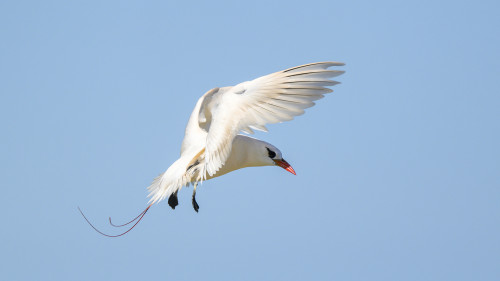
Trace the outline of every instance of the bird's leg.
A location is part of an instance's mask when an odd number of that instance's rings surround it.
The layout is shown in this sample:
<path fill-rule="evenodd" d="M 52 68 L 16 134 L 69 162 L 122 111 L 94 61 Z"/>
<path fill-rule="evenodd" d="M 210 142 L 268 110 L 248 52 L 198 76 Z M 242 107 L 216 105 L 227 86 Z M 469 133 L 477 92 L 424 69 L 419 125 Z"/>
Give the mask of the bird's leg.
<path fill-rule="evenodd" d="M 175 192 L 169 196 L 168 202 L 169 206 L 173 209 L 175 209 L 175 208 L 178 204 L 177 191 Z"/>
<path fill-rule="evenodd" d="M 198 212 L 199 208 L 198 202 L 197 204 L 195 197 L 196 195 L 197 182 L 195 183 L 194 184 L 194 188 L 192 198 L 192 204 L 195 211 Z"/>

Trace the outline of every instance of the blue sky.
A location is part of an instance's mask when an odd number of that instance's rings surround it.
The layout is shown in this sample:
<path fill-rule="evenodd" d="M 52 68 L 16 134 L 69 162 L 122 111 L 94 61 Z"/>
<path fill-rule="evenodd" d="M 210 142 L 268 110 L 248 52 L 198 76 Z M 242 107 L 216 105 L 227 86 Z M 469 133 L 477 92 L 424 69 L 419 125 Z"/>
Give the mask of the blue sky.
<path fill-rule="evenodd" d="M 498 79 L 500 72 L 498 1 L 253 1 L 249 2 L 85 1 L 4 1 L 0 3 L 0 62 L 1 172 L 3 195 L 0 199 L 3 221 L 0 280 L 496 280 L 500 279 L 500 103 Z M 235 84 L 296 65 L 327 60 L 346 62 L 345 73 L 335 91 L 294 121 L 270 126 L 270 133 L 255 135 L 277 146 L 298 173 L 296 177 L 276 167 L 244 169 L 204 183 L 197 193 L 200 212 L 195 214 L 190 204 L 191 189 L 183 189 L 175 212 L 164 202 L 153 207 L 135 230 L 117 240 L 100 236 L 87 225 L 76 209 L 79 205 L 98 228 L 111 233 L 106 217 L 112 216 L 117 222 L 132 218 L 146 206 L 146 188 L 153 178 L 177 159 L 186 122 L 197 99 L 210 88 Z"/>

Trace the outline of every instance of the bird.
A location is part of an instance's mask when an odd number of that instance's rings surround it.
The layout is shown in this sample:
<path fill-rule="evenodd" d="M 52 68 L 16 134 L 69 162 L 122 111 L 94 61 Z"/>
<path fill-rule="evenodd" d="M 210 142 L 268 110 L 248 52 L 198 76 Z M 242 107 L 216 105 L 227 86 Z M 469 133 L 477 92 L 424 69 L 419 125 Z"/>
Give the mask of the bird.
<path fill-rule="evenodd" d="M 136 222 L 128 230 L 118 235 L 108 235 L 94 227 L 79 208 L 80 212 L 87 222 L 99 233 L 109 237 L 121 236 L 133 229 L 144 216 L 152 205 L 168 198 L 167 202 L 173 210 L 178 204 L 178 192 L 184 187 L 193 185 L 192 204 L 195 211 L 199 212 L 199 205 L 196 200 L 196 192 L 198 184 L 242 168 L 264 166 L 278 166 L 295 175 L 296 173 L 290 164 L 284 159 L 281 151 L 274 145 L 250 136 L 255 130 L 269 132 L 265 125 L 289 121 L 302 114 L 317 101 L 333 91 L 330 87 L 341 83 L 330 79 L 344 73 L 346 71 L 329 68 L 345 66 L 342 62 L 327 61 L 306 64 L 290 68 L 231 86 L 213 88 L 199 98 L 191 114 L 185 130 L 185 135 L 181 146 L 180 157 L 163 173 L 156 177 L 148 188 L 150 200 L 147 208 L 131 221 L 120 225 L 114 225 L 109 217 L 109 221 L 112 226 L 120 227 Z"/>

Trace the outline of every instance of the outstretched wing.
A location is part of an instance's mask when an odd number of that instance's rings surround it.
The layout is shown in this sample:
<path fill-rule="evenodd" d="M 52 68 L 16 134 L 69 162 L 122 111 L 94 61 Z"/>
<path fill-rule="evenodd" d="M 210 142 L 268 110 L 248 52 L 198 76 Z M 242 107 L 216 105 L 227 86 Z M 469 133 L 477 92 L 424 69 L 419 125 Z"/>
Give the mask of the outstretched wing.
<path fill-rule="evenodd" d="M 335 62 L 320 62 L 295 67 L 258 78 L 254 80 L 241 83 L 233 87 L 221 88 L 205 98 L 199 112 L 199 126 L 208 132 L 206 140 L 204 175 L 213 175 L 223 166 L 231 151 L 233 138 L 241 131 L 252 133 L 252 129 L 267 131 L 265 125 L 269 123 L 277 123 L 291 120 L 296 116 L 303 114 L 305 109 L 315 105 L 314 101 L 323 98 L 324 94 L 332 92 L 332 90 L 326 87 L 340 83 L 329 79 L 344 73 L 344 71 L 327 69 L 332 66 L 343 66 L 343 63 Z"/>

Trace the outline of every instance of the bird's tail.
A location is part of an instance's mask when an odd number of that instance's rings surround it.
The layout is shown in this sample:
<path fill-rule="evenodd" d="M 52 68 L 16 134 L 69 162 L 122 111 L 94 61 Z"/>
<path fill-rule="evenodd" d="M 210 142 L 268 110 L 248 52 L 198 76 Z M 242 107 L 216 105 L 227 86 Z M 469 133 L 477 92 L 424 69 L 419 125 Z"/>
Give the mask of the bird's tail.
<path fill-rule="evenodd" d="M 168 197 L 175 192 L 179 190 L 184 186 L 189 185 L 190 177 L 186 172 L 187 163 L 182 157 L 176 161 L 163 173 L 156 177 L 152 183 L 148 188 L 149 193 L 148 197 L 152 197 L 149 202 L 153 204 L 163 200 Z"/>

